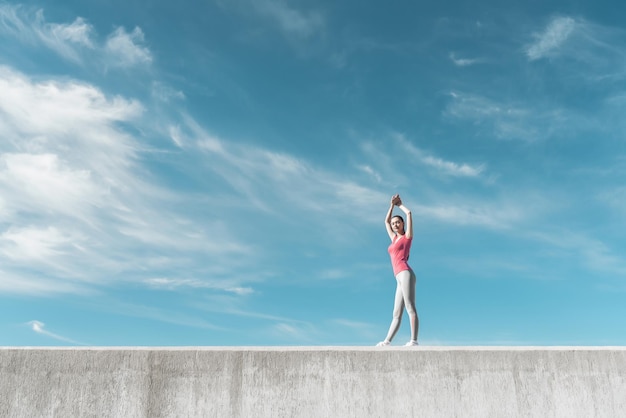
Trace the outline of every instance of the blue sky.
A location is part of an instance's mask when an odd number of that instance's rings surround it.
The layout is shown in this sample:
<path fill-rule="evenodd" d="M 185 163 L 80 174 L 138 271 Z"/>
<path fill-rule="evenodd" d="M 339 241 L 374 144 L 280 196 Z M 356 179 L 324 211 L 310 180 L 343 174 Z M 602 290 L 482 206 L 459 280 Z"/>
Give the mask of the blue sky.
<path fill-rule="evenodd" d="M 168 346 L 173 345 L 372 345 L 383 339 L 390 322 L 395 284 L 387 252 L 388 241 L 383 222 L 391 194 L 400 193 L 413 214 L 415 234 L 410 261 L 417 275 L 417 304 L 422 345 L 626 345 L 626 62 L 626 6 L 619 1 L 475 2 L 217 0 L 189 2 L 118 0 L 65 0 L 53 2 L 0 2 L 0 345 Z M 409 335 L 406 315 L 395 344 L 403 344 Z"/>

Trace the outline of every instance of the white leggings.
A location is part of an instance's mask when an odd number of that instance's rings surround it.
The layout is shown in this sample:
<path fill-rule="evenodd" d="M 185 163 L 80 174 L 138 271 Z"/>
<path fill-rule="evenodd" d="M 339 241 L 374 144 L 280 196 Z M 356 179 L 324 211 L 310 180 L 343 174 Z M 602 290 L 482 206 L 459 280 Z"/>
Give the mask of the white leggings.
<path fill-rule="evenodd" d="M 395 297 L 393 313 L 393 317 L 386 339 L 387 341 L 391 342 L 400 327 L 403 311 L 403 307 L 405 307 L 409 317 L 411 325 L 411 339 L 417 341 L 419 322 L 415 306 L 415 298 L 416 276 L 412 270 L 405 270 L 400 272 L 396 276 L 397 285 Z"/>

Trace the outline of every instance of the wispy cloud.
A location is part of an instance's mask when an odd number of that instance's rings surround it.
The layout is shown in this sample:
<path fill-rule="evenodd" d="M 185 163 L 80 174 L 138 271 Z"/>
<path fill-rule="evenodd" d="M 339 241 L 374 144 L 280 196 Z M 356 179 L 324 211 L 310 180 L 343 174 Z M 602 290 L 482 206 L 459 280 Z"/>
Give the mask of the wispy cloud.
<path fill-rule="evenodd" d="M 274 336 L 278 344 L 292 341 L 303 342 L 313 341 L 318 333 L 316 326 L 310 322 L 298 319 L 296 315 L 285 316 L 273 313 L 263 312 L 258 311 L 251 308 L 251 300 L 249 295 L 240 295 L 212 294 L 204 298 L 204 300 L 193 302 L 190 306 L 200 311 L 218 313 L 221 319 L 227 316 L 245 318 L 246 324 L 255 321 L 258 325 L 254 327 L 265 335 L 270 334 Z M 227 321 L 232 322 L 237 320 L 234 318 Z"/>
<path fill-rule="evenodd" d="M 50 31 L 53 36 L 54 37 L 60 40 L 70 42 L 78 45 L 82 45 L 89 48 L 93 48 L 94 44 L 92 36 L 93 27 L 82 18 L 78 16 L 72 24 L 49 24 Z"/>
<path fill-rule="evenodd" d="M 369 165 L 357 165 L 357 168 L 362 171 L 366 173 L 376 180 L 376 182 L 379 183 L 383 180 L 380 174 L 376 171 Z"/>
<path fill-rule="evenodd" d="M 380 334 L 381 330 L 376 326 L 369 323 L 342 318 L 330 320 L 331 324 L 333 324 L 343 328 L 344 330 L 343 334 L 355 334 L 358 336 L 366 338 L 370 340 L 375 340 L 376 336 Z"/>
<path fill-rule="evenodd" d="M 538 211 L 545 206 L 545 202 L 526 193 L 518 193 L 510 198 L 505 195 L 495 196 L 491 199 L 485 199 L 471 193 L 451 194 L 441 191 L 450 189 L 450 179 L 483 179 L 485 185 L 492 184 L 492 180 L 484 177 L 487 172 L 485 163 L 477 164 L 459 163 L 446 160 L 424 151 L 415 145 L 402 134 L 394 132 L 387 135 L 384 147 L 373 141 L 365 141 L 360 145 L 373 172 L 378 173 L 388 191 L 404 187 L 412 191 L 417 202 L 409 204 L 416 219 L 426 219 L 452 225 L 471 226 L 503 231 L 514 231 L 516 227 L 535 215 L 527 203 L 531 198 Z"/>
<path fill-rule="evenodd" d="M 209 289 L 222 290 L 226 292 L 233 293 L 240 296 L 254 294 L 254 289 L 250 287 L 232 286 L 232 283 L 217 282 L 212 280 L 184 279 L 172 278 L 150 278 L 142 281 L 146 284 L 151 287 L 159 289 L 173 290 L 185 287 L 199 289 Z"/>
<path fill-rule="evenodd" d="M 45 229 L 31 228 L 10 228 L 0 235 L 0 251 L 7 257 L 14 260 L 36 260 L 34 259 L 48 260 L 52 258 L 57 254 L 64 252 L 64 248 L 72 245 L 75 240 L 70 236 L 65 234 L 54 227 L 49 227 Z"/>
<path fill-rule="evenodd" d="M 474 166 L 464 163 L 459 164 L 454 162 L 444 160 L 438 157 L 430 155 L 412 144 L 402 135 L 396 134 L 395 138 L 401 146 L 405 152 L 409 154 L 418 161 L 427 166 L 435 169 L 440 173 L 447 175 L 458 177 L 477 177 L 481 175 L 485 169 L 485 165 L 482 164 Z"/>
<path fill-rule="evenodd" d="M 304 53 L 305 49 L 301 48 L 303 41 L 309 45 L 310 41 L 317 39 L 323 34 L 326 24 L 325 15 L 320 10 L 310 8 L 305 10 L 300 4 L 283 0 L 216 0 L 217 5 L 226 10 L 233 11 L 247 17 L 252 24 L 254 36 L 258 36 L 261 33 L 280 33 L 284 39 Z"/>
<path fill-rule="evenodd" d="M 94 62 L 106 65 L 107 68 L 118 67 L 126 67 L 150 64 L 153 59 L 152 54 L 145 44 L 144 34 L 141 29 L 137 27 L 129 33 L 122 27 L 118 28 L 108 36 L 104 45 L 98 41 L 98 35 L 93 26 L 80 16 L 70 23 L 54 23 L 46 21 L 43 9 L 34 11 L 21 6 L 5 4 L 0 4 L 0 34 L 4 34 L 19 40 L 26 44 L 36 46 L 43 45 L 69 61 L 81 64 Z"/>
<path fill-rule="evenodd" d="M 307 12 L 299 10 L 291 6 L 282 0 L 251 0 L 252 6 L 256 9 L 258 13 L 269 18 L 275 22 L 282 31 L 289 35 L 294 35 L 302 37 L 307 37 L 311 36 L 323 28 L 324 20 L 321 14 L 315 11 L 309 11 Z"/>
<path fill-rule="evenodd" d="M 57 340 L 72 344 L 79 345 L 86 345 L 88 344 L 81 343 L 71 339 L 51 332 L 44 329 L 45 328 L 45 324 L 39 321 L 34 320 L 27 323 L 34 332 L 51 338 Z"/>
<path fill-rule="evenodd" d="M 352 320 L 344 319 L 335 319 L 331 322 L 347 327 L 354 328 L 367 328 L 371 326 L 371 324 Z"/>
<path fill-rule="evenodd" d="M 533 34 L 535 41 L 525 46 L 525 53 L 530 61 L 536 61 L 542 59 L 550 59 L 552 64 L 565 73 L 570 74 L 578 80 L 584 80 L 589 82 L 608 81 L 618 81 L 626 78 L 626 52 L 622 46 L 626 40 L 626 32 L 623 28 L 604 26 L 584 19 L 564 16 L 553 17 L 542 32 Z"/>
<path fill-rule="evenodd" d="M 609 207 L 615 210 L 617 213 L 622 215 L 626 222 L 626 186 L 618 186 L 616 187 L 609 187 L 605 190 L 599 193 L 597 197 L 599 200 Z M 620 162 L 623 164 L 623 161 Z"/>
<path fill-rule="evenodd" d="M 428 152 L 420 148 L 411 141 L 402 133 L 390 132 L 384 136 L 386 140 L 384 144 L 378 141 L 367 140 L 360 142 L 360 148 L 366 161 L 356 166 L 360 171 L 368 174 L 368 178 L 373 179 L 383 187 L 394 189 L 410 181 L 411 187 L 418 188 L 425 186 L 419 184 L 425 179 L 437 181 L 453 179 L 484 179 L 486 171 L 486 163 L 474 164 L 450 161 L 438 156 L 433 152 Z"/>
<path fill-rule="evenodd" d="M 97 293 L 91 287 L 80 283 L 72 282 L 49 277 L 44 277 L 40 274 L 19 269 L 20 265 L 2 260 L 5 268 L 0 270 L 0 274 L 2 278 L 0 281 L 0 294 L 35 295 L 33 296 L 46 297 L 57 296 L 67 294 L 90 295 Z M 12 267 L 16 267 L 15 270 L 7 270 Z"/>
<path fill-rule="evenodd" d="M 181 91 L 173 88 L 161 82 L 156 81 L 152 83 L 152 87 L 151 91 L 152 97 L 161 102 L 167 103 L 173 100 L 185 100 L 185 94 Z"/>
<path fill-rule="evenodd" d="M 454 203 L 427 205 L 417 205 L 411 210 L 416 216 L 436 219 L 442 222 L 460 225 L 475 225 L 497 229 L 507 229 L 511 228 L 527 217 L 526 212 L 520 207 L 514 204 L 505 205 L 485 202 L 476 202 L 474 205 Z"/>
<path fill-rule="evenodd" d="M 451 52 L 449 55 L 450 60 L 457 66 L 460 67 L 465 67 L 477 64 L 481 62 L 481 60 L 477 58 L 469 59 L 471 58 L 458 58 L 454 52 Z"/>
<path fill-rule="evenodd" d="M 113 314 L 146 319 L 187 327 L 209 330 L 223 330 L 224 328 L 208 321 L 201 317 L 197 317 L 191 314 L 185 313 L 187 310 L 177 309 L 164 309 L 161 307 L 150 306 L 134 303 L 129 303 L 118 300 L 107 300 L 103 298 L 102 300 L 106 300 L 106 304 L 102 304 L 95 307 Z"/>
<path fill-rule="evenodd" d="M 0 232 L 0 255 L 7 271 L 14 275 L 27 270 L 39 272 L 46 280 L 58 282 L 61 289 L 81 291 L 90 284 L 100 286 L 115 277 L 169 290 L 200 289 L 246 296 L 254 289 L 251 283 L 264 277 L 257 267 L 254 275 L 240 274 L 262 253 L 262 244 L 241 239 L 243 226 L 222 221 L 225 208 L 244 211 L 246 217 L 259 215 L 282 220 L 285 207 L 306 213 L 308 225 L 315 225 L 316 232 L 333 234 L 340 222 L 343 229 L 378 223 L 395 178 L 388 179 L 384 153 L 377 152 L 357 164 L 370 170 L 333 171 L 296 156 L 258 146 L 227 140 L 209 133 L 188 115 L 168 130 L 178 153 L 170 156 L 174 164 L 181 155 L 195 162 L 179 169 L 180 173 L 198 184 L 197 196 L 161 186 L 158 177 L 142 164 L 144 150 L 140 138 L 123 127 L 130 126 L 142 132 L 145 107 L 135 100 L 107 95 L 93 86 L 72 81 L 34 80 L 4 66 L 0 70 L 0 110 L 6 116 L 0 124 L 0 135 L 7 140 L 0 145 L 0 208 L 7 222 Z M 428 204 L 414 205 L 414 212 L 425 218 L 455 224 L 502 228 L 523 218 L 524 214 L 496 202 L 492 204 L 455 202 L 438 199 Z M 451 162 L 427 153 L 400 138 L 395 143 L 409 163 L 416 160 L 436 173 L 448 176 L 474 178 L 480 176 L 485 166 Z M 47 282 L 24 275 L 31 285 L 20 285 L 20 291 L 38 294 L 45 290 Z M 234 255 L 242 256 L 237 275 L 227 268 Z M 379 173 L 382 183 L 371 186 L 372 173 Z M 361 207 L 359 217 L 353 217 L 353 207 Z M 178 272 L 182 267 L 187 272 L 182 278 Z M 342 273 L 326 270 L 331 277 Z M 412 177 L 412 171 L 396 175 Z"/>
<path fill-rule="evenodd" d="M 293 344 L 311 343 L 316 341 L 316 336 L 318 333 L 316 329 L 313 325 L 306 326 L 300 325 L 295 325 L 288 323 L 278 323 L 271 326 L 268 331 L 276 340 L 278 345 L 279 344 L 286 342 Z"/>
<path fill-rule="evenodd" d="M 186 125 L 172 130 L 173 141 L 202 152 L 206 166 L 226 182 L 236 191 L 246 197 L 258 210 L 276 213 L 286 204 L 319 215 L 317 220 L 322 221 L 330 213 L 343 213 L 350 210 L 343 203 L 347 199 L 364 209 L 363 219 L 367 221 L 377 219 L 378 215 L 375 211 L 376 204 L 386 199 L 380 191 L 348 179 L 340 173 L 329 171 L 311 164 L 305 160 L 288 154 L 225 140 L 207 132 L 194 120 L 187 118 Z"/>
<path fill-rule="evenodd" d="M 109 36 L 105 44 L 104 49 L 109 57 L 109 66 L 131 67 L 140 64 L 147 64 L 151 63 L 153 59 L 150 50 L 143 45 L 145 41 L 143 31 L 136 26 L 133 31 L 129 33 L 123 28 L 119 27 Z"/>
<path fill-rule="evenodd" d="M 513 101 L 500 101 L 475 94 L 459 92 L 450 92 L 451 99 L 444 112 L 445 117 L 473 122 L 475 133 L 484 130 L 499 139 L 508 140 L 521 140 L 529 142 L 546 139 L 556 136 L 563 137 L 571 133 L 582 130 L 589 126 L 594 125 L 586 116 L 575 114 L 570 110 L 557 106 L 550 106 L 536 103 L 532 104 Z"/>
<path fill-rule="evenodd" d="M 152 268 L 151 275 L 162 274 L 166 277 L 185 260 L 195 259 L 194 267 L 185 262 L 191 274 L 205 271 L 207 260 L 219 261 L 224 254 L 243 254 L 251 252 L 249 247 L 227 237 L 223 225 L 218 221 L 197 218 L 177 208 L 178 202 L 188 202 L 182 207 L 193 208 L 195 199 L 161 187 L 139 159 L 143 149 L 140 140 L 120 126 L 124 123 L 140 128 L 144 108 L 139 102 L 119 97 L 109 97 L 93 86 L 73 81 L 41 80 L 35 81 L 7 67 L 0 67 L 0 112 L 4 115 L 0 125 L 0 185 L 3 226 L 0 230 L 0 255 L 4 269 L 13 276 L 22 271 L 25 283 L 12 282 L 17 291 L 38 294 L 49 287 L 47 283 L 57 280 L 59 289 L 83 291 L 87 283 L 111 282 L 110 276 L 130 278 L 144 275 L 145 268 Z M 41 273 L 38 280 L 26 271 Z"/>
<path fill-rule="evenodd" d="M 561 46 L 568 40 L 576 29 L 577 23 L 572 17 L 556 17 L 551 20 L 543 32 L 534 35 L 536 41 L 531 44 L 526 46 L 526 54 L 530 60 L 536 60 L 541 58 L 548 57 L 556 53 Z"/>
<path fill-rule="evenodd" d="M 336 268 L 334 269 L 327 269 L 320 272 L 320 277 L 324 280 L 333 280 L 342 279 L 348 277 L 350 277 L 353 273 L 352 271 L 341 269 Z"/>
<path fill-rule="evenodd" d="M 81 61 L 81 49 L 94 49 L 93 27 L 79 17 L 69 24 L 47 23 L 42 10 L 34 12 L 28 12 L 24 7 L 5 4 L 0 4 L 0 33 L 4 33 L 29 44 L 42 44 L 69 60 L 77 62 Z"/>
<path fill-rule="evenodd" d="M 568 230 L 552 231 L 528 231 L 527 236 L 539 241 L 549 244 L 555 248 L 559 248 L 569 252 L 572 258 L 580 261 L 584 266 L 593 271 L 609 274 L 613 278 L 626 278 L 626 259 L 622 254 L 616 253 L 605 241 L 577 232 L 573 232 Z"/>

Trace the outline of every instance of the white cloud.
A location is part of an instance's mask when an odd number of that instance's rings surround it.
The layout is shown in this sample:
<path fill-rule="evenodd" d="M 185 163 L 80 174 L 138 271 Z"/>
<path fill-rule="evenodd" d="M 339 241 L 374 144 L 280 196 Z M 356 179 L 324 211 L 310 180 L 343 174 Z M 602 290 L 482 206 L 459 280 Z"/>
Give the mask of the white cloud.
<path fill-rule="evenodd" d="M 254 289 L 253 289 L 249 287 L 230 287 L 225 289 L 226 291 L 234 293 L 240 296 L 250 295 L 250 294 L 254 293 Z"/>
<path fill-rule="evenodd" d="M 556 17 L 551 20 L 543 32 L 535 35 L 536 41 L 526 47 L 526 54 L 531 61 L 546 57 L 553 54 L 568 40 L 575 30 L 577 26 L 577 22 L 573 19 L 569 17 Z"/>
<path fill-rule="evenodd" d="M 466 163 L 461 163 L 461 164 L 441 159 L 428 154 L 415 146 L 411 143 L 401 134 L 394 135 L 395 140 L 399 143 L 404 152 L 408 153 L 413 158 L 425 165 L 436 169 L 440 173 L 447 175 L 458 177 L 479 177 L 484 170 L 484 164 L 473 166 Z"/>
<path fill-rule="evenodd" d="M 177 100 L 184 100 L 185 96 L 183 92 L 176 90 L 169 86 L 168 86 L 161 82 L 152 82 L 152 89 L 151 93 L 154 98 L 162 102 L 167 103 L 174 99 Z"/>
<path fill-rule="evenodd" d="M 620 27 L 605 26 L 579 18 L 575 19 L 570 17 L 557 17 L 552 19 L 542 33 L 534 35 L 536 40 L 524 48 L 530 62 L 549 57 L 551 65 L 555 66 L 562 74 L 567 74 L 566 80 L 570 79 L 577 83 L 581 80 L 592 83 L 612 81 L 620 81 L 626 78 L 626 53 L 623 47 L 626 37 L 626 31 Z"/>
<path fill-rule="evenodd" d="M 116 122 L 135 120 L 141 115 L 142 107 L 136 102 L 116 97 L 110 99 L 92 86 L 70 82 L 59 82 L 52 80 L 36 82 L 5 67 L 0 67 L 0 113 L 4 115 L 0 124 L 0 134 L 5 140 L 0 149 L 0 187 L 5 195 L 10 195 L 11 199 L 5 201 L 7 210 L 12 213 L 50 213 L 59 214 L 87 221 L 93 210 L 106 204 L 117 205 L 110 192 L 111 188 L 121 187 L 132 184 L 128 168 L 129 162 L 133 160 L 137 146 L 129 136 L 116 127 Z"/>
<path fill-rule="evenodd" d="M 66 294 L 74 294 L 85 295 L 94 294 L 93 290 L 84 285 L 79 283 L 60 280 L 55 278 L 45 277 L 38 273 L 34 274 L 23 271 L 18 272 L 10 270 L 12 264 L 6 260 L 3 261 L 5 269 L 0 271 L 1 280 L 0 281 L 0 294 L 34 295 L 44 297 Z"/>
<path fill-rule="evenodd" d="M 607 188 L 606 190 L 601 192 L 597 197 L 599 200 L 609 207 L 615 210 L 619 215 L 620 213 L 626 222 L 626 186 L 619 186 L 617 187 Z M 622 165 L 625 163 L 621 160 L 620 163 Z"/>
<path fill-rule="evenodd" d="M 48 331 L 43 328 L 45 328 L 45 324 L 39 321 L 34 320 L 27 323 L 34 332 L 54 339 L 68 343 L 79 345 L 87 345 L 76 341 Z"/>
<path fill-rule="evenodd" d="M 449 204 L 437 204 L 428 206 L 424 205 L 413 205 L 412 210 L 414 216 L 425 217 L 436 219 L 442 222 L 460 225 L 476 225 L 496 229 L 507 229 L 513 227 L 516 223 L 525 219 L 528 216 L 522 208 L 513 204 L 505 205 L 500 204 L 480 203 L 474 205 L 447 203 Z"/>
<path fill-rule="evenodd" d="M 198 124 L 188 119 L 186 129 L 190 132 L 186 135 L 180 127 L 173 131 L 177 134 L 175 141 L 197 147 L 204 154 L 206 167 L 230 184 L 234 190 L 246 197 L 251 205 L 262 211 L 277 213 L 287 204 L 320 215 L 319 221 L 323 221 L 329 213 L 342 213 L 350 211 L 343 202 L 349 199 L 353 204 L 363 208 L 362 219 L 366 221 L 373 221 L 379 218 L 375 204 L 386 200 L 383 194 L 377 190 L 357 184 L 339 173 L 328 171 L 312 165 L 304 160 L 287 154 L 235 143 L 221 139 L 204 131 Z"/>
<path fill-rule="evenodd" d="M 10 119 L 1 121 L 0 128 L 5 132 L 12 130 L 13 137 L 7 138 L 15 145 L 19 145 L 16 141 L 24 135 L 29 136 L 28 145 L 53 145 L 46 140 L 48 136 L 87 131 L 89 136 L 93 136 L 90 146 L 112 146 L 111 141 L 120 139 L 110 137 L 113 127 L 109 125 L 119 122 L 137 119 L 143 111 L 143 107 L 135 100 L 127 100 L 118 96 L 108 98 L 98 89 L 90 85 L 73 81 L 59 81 L 55 80 L 35 81 L 7 67 L 0 66 L 0 88 L 3 93 L 0 97 L 0 110 Z M 96 136 L 96 129 L 90 128 L 93 123 L 98 129 L 106 128 L 105 132 Z M 35 135 L 40 135 L 36 142 Z"/>
<path fill-rule="evenodd" d="M 33 34 L 32 33 L 17 13 L 21 13 L 20 7 L 4 3 L 0 5 L 0 30 L 5 33 L 8 33 L 16 37 L 26 38 Z"/>
<path fill-rule="evenodd" d="M 170 138 L 175 145 L 180 148 L 182 148 L 185 146 L 182 133 L 181 132 L 180 127 L 176 126 L 172 126 L 168 127 L 168 134 Z"/>
<path fill-rule="evenodd" d="M 373 170 L 379 173 L 387 190 L 401 192 L 406 189 L 407 204 L 411 209 L 417 222 L 437 223 L 465 226 L 474 226 L 509 233 L 514 232 L 518 226 L 524 224 L 547 206 L 546 202 L 532 194 L 518 192 L 513 196 L 502 195 L 488 199 L 483 198 L 470 192 L 449 194 L 446 190 L 450 190 L 450 177 L 462 179 L 482 179 L 486 185 L 491 185 L 491 179 L 485 177 L 485 164 L 458 163 L 445 160 L 427 153 L 411 143 L 402 134 L 392 133 L 385 136 L 392 139 L 384 141 L 384 147 L 373 141 L 362 142 L 361 148 L 369 159 Z M 385 195 L 384 201 L 388 201 L 389 197 Z M 533 201 L 532 205 L 528 204 L 529 199 Z M 424 171 L 424 167 L 432 169 Z"/>
<path fill-rule="evenodd" d="M 64 248 L 73 242 L 73 238 L 54 227 L 49 227 L 45 229 L 40 229 L 39 228 L 11 228 L 5 232 L 0 237 L 0 251 L 4 253 L 8 258 L 18 260 L 49 259 L 64 251 Z"/>
<path fill-rule="evenodd" d="M 259 320 L 263 320 L 278 324 L 288 324 L 293 328 L 313 328 L 309 322 L 296 319 L 293 315 L 288 317 L 270 314 L 250 310 L 250 304 L 246 294 L 241 295 L 237 294 L 235 295 L 213 294 L 207 296 L 204 300 L 192 303 L 192 307 L 199 310 L 207 312 L 215 312 L 221 315 L 228 315 Z"/>
<path fill-rule="evenodd" d="M 363 338 L 367 338 L 369 340 L 374 340 L 380 335 L 380 331 L 379 327 L 372 324 L 343 318 L 339 318 L 330 321 L 331 324 L 337 325 L 342 328 L 342 335 L 346 335 L 355 334 Z"/>
<path fill-rule="evenodd" d="M 450 115 L 462 118 L 472 118 L 476 119 L 485 117 L 508 116 L 512 118 L 522 118 L 528 114 L 528 110 L 516 106 L 499 103 L 478 95 L 467 94 L 459 92 L 451 92 L 452 104 L 446 110 Z"/>
<path fill-rule="evenodd" d="M 187 125 L 193 128 L 193 136 L 199 149 L 205 153 L 207 166 L 232 185 L 233 189 L 245 195 L 249 202 L 256 205 L 257 209 L 278 214 L 285 205 L 307 211 L 310 221 L 320 225 L 331 223 L 345 215 L 353 215 L 353 207 L 359 208 L 359 221 L 370 223 L 380 223 L 381 214 L 389 198 L 388 194 L 347 179 L 345 174 L 327 171 L 289 155 L 270 152 L 266 150 L 234 143 L 209 135 L 196 125 Z M 458 225 L 475 225 L 492 229 L 502 229 L 509 228 L 526 218 L 526 212 L 513 202 L 474 202 L 470 203 L 446 202 L 445 197 L 439 197 L 439 203 L 411 205 L 414 214 L 420 217 Z M 395 167 L 402 164 L 411 169 L 403 174 L 412 178 L 412 163 L 417 157 L 421 163 L 436 169 L 436 173 L 471 178 L 480 176 L 485 167 L 453 163 L 433 157 L 416 148 L 400 135 L 395 135 L 396 143 L 400 145 L 405 159 L 394 163 Z M 370 152 L 377 161 L 385 161 L 385 153 L 370 146 Z M 184 137 L 184 143 L 194 143 L 193 139 Z M 323 229 L 334 230 L 330 225 Z M 383 186 L 391 187 L 386 181 Z M 419 184 L 411 184 L 414 189 Z M 211 145 L 205 147 L 206 141 Z M 346 228 L 345 221 L 342 227 Z"/>
<path fill-rule="evenodd" d="M 480 175 L 484 170 L 484 165 L 473 167 L 468 164 L 458 164 L 453 162 L 442 160 L 442 159 L 430 156 L 425 156 L 422 160 L 425 164 L 437 168 L 443 172 L 452 175 L 456 176 L 471 177 L 476 177 Z"/>
<path fill-rule="evenodd" d="M 139 158 L 145 146 L 123 126 L 132 126 L 141 130 L 143 107 L 138 101 L 108 96 L 93 86 L 73 81 L 35 80 L 6 67 L 0 67 L 0 138 L 0 212 L 4 216 L 0 228 L 0 262 L 5 273 L 16 280 L 3 280 L 0 291 L 37 294 L 67 291 L 84 292 L 88 284 L 96 285 L 117 280 L 137 280 L 148 273 L 169 275 L 172 270 L 184 267 L 193 275 L 201 277 L 207 265 L 222 265 L 224 255 L 251 254 L 249 245 L 240 243 L 236 237 L 229 236 L 223 224 L 215 218 L 197 217 L 192 213 L 198 199 L 162 187 Z M 223 287 L 235 293 L 246 293 L 246 284 L 231 282 Z"/>
<path fill-rule="evenodd" d="M 592 125 L 587 116 L 575 114 L 568 109 L 541 104 L 529 104 L 514 102 L 494 100 L 480 95 L 458 92 L 450 92 L 451 99 L 444 112 L 444 116 L 461 120 L 468 120 L 474 123 L 474 132 L 485 129 L 499 139 L 510 140 L 521 140 L 530 142 L 550 138 L 554 136 L 564 137 Z"/>
<path fill-rule="evenodd" d="M 581 261 L 585 266 L 591 270 L 608 274 L 610 278 L 621 278 L 626 277 L 626 258 L 621 254 L 616 254 L 608 244 L 599 239 L 588 236 L 582 233 L 565 230 L 558 231 L 552 230 L 532 231 L 528 231 L 527 235 L 532 238 L 549 244 L 555 248 L 560 248 L 570 252 L 573 259 Z"/>
<path fill-rule="evenodd" d="M 334 319 L 332 322 L 345 327 L 357 329 L 367 329 L 372 327 L 372 324 L 352 320 L 344 319 Z"/>
<path fill-rule="evenodd" d="M 463 67 L 469 66 L 482 62 L 478 59 L 458 58 L 457 58 L 455 54 L 452 51 L 449 55 L 449 56 L 451 60 L 456 66 Z"/>
<path fill-rule="evenodd" d="M 351 271 L 335 268 L 337 269 L 327 269 L 320 272 L 319 275 L 323 280 L 331 280 L 344 279 L 344 278 L 352 276 L 353 272 Z"/>
<path fill-rule="evenodd" d="M 118 300 L 108 300 L 97 308 L 119 315 L 142 318 L 177 325 L 208 330 L 223 330 L 223 328 L 205 320 L 204 318 L 199 318 L 182 313 L 178 310 L 168 310 L 150 306 L 121 302 Z"/>
<path fill-rule="evenodd" d="M 98 65 L 105 64 L 106 68 L 125 67 L 150 64 L 153 59 L 152 54 L 148 47 L 144 46 L 145 41 L 143 31 L 137 27 L 129 33 L 122 27 L 118 28 L 108 36 L 104 45 L 98 42 L 98 37 L 94 27 L 81 17 L 77 17 L 72 23 L 52 23 L 46 21 L 43 10 L 30 11 L 20 6 L 4 4 L 0 6 L 0 32 L 17 39 L 26 44 L 35 46 L 43 45 L 68 60 L 80 64 L 93 64 Z"/>
<path fill-rule="evenodd" d="M 254 288 L 238 286 L 233 287 L 231 281 L 223 281 L 191 279 L 167 278 L 150 278 L 142 281 L 148 285 L 148 286 L 159 289 L 173 290 L 186 287 L 198 289 L 209 289 L 220 290 L 242 296 L 249 295 L 254 293 Z"/>
<path fill-rule="evenodd" d="M 85 219 L 91 205 L 99 205 L 104 197 L 99 188 L 91 179 L 90 172 L 86 170 L 74 170 L 61 163 L 57 155 L 53 154 L 15 154 L 7 153 L 0 155 L 0 187 L 15 198 L 7 205 L 14 212 L 18 210 L 37 212 L 45 208 L 50 211 L 78 217 Z"/>
<path fill-rule="evenodd" d="M 109 57 L 109 66 L 129 67 L 141 64 L 148 64 L 152 62 L 152 55 L 149 49 L 141 44 L 145 43 L 143 31 L 137 27 L 130 33 L 126 32 L 125 28 L 119 27 L 108 37 L 104 48 Z"/>
<path fill-rule="evenodd" d="M 42 10 L 31 13 L 19 6 L 5 4 L 0 6 L 0 33 L 4 32 L 29 44 L 42 44 L 65 58 L 75 62 L 82 62 L 81 54 L 86 49 L 94 49 L 93 27 L 79 17 L 69 24 L 47 23 Z"/>
<path fill-rule="evenodd" d="M 72 24 L 48 24 L 49 31 L 52 36 L 42 38 L 43 40 L 56 39 L 63 42 L 69 42 L 77 45 L 81 45 L 92 49 L 94 45 L 92 38 L 93 27 L 82 18 L 78 16 Z"/>
<path fill-rule="evenodd" d="M 376 181 L 378 183 L 382 182 L 382 178 L 380 174 L 374 170 L 371 166 L 367 165 L 357 165 L 357 168 L 362 171 L 373 177 Z"/>
<path fill-rule="evenodd" d="M 314 329 L 311 325 L 305 329 L 302 325 L 294 325 L 287 323 L 279 323 L 272 326 L 269 332 L 275 336 L 279 343 L 285 341 L 308 342 L 315 340 Z"/>
<path fill-rule="evenodd" d="M 285 2 L 281 0 L 251 0 L 253 6 L 260 14 L 272 19 L 277 23 L 281 30 L 288 34 L 304 37 L 308 37 L 316 33 L 323 27 L 324 23 L 322 15 L 317 12 L 303 12 L 291 7 Z"/>

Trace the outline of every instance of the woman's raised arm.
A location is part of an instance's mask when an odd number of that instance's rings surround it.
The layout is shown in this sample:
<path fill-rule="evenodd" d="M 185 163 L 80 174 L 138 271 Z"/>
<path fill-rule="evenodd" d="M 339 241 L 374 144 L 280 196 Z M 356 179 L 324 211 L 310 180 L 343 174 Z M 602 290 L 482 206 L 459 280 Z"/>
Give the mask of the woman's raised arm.
<path fill-rule="evenodd" d="M 405 237 L 408 239 L 412 239 L 413 235 L 412 216 L 410 209 L 409 209 L 405 206 L 403 204 L 399 196 L 398 197 L 398 202 L 396 203 L 401 210 L 405 213 L 406 217 L 405 233 Z"/>
<path fill-rule="evenodd" d="M 396 204 L 400 201 L 399 196 L 397 194 L 391 197 L 390 206 L 385 219 L 385 223 L 386 229 L 390 239 L 393 241 L 393 239 L 395 235 L 391 226 L 391 221 L 393 209 Z"/>

